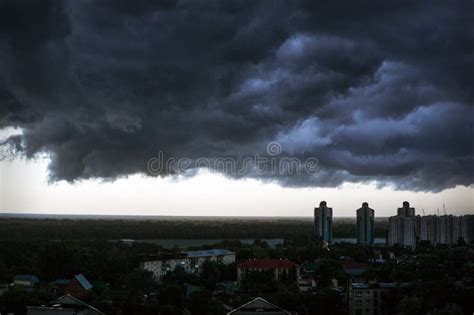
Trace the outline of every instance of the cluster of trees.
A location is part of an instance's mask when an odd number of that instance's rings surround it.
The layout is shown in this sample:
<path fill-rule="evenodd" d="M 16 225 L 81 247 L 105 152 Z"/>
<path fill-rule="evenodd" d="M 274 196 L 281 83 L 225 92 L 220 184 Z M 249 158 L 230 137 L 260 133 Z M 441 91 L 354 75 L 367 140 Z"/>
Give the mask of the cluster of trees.
<path fill-rule="evenodd" d="M 0 240 L 110 240 L 127 238 L 136 239 L 237 239 L 293 238 L 298 237 L 305 239 L 308 243 L 308 238 L 313 236 L 314 228 L 312 220 L 308 218 L 294 219 L 285 219 L 281 218 L 271 219 L 230 219 L 200 220 L 196 219 L 186 221 L 181 219 L 153 220 L 130 220 L 80 219 L 76 220 L 64 219 L 0 218 Z M 333 230 L 334 236 L 343 238 L 350 237 L 355 237 L 356 233 L 355 219 L 341 219 L 335 218 Z M 386 220 L 376 220 L 375 235 L 384 238 L 387 224 Z"/>
<path fill-rule="evenodd" d="M 224 305 L 237 306 L 244 303 L 254 296 L 259 295 L 287 310 L 301 314 L 346 314 L 347 310 L 340 293 L 331 288 L 332 279 L 337 279 L 342 287 L 347 283 L 348 277 L 343 268 L 340 257 L 349 257 L 357 262 L 365 263 L 381 255 L 387 261 L 383 264 L 372 264 L 363 276 L 368 280 L 376 280 L 380 282 L 408 282 L 408 286 L 390 291 L 383 303 L 387 314 L 450 314 L 473 313 L 474 309 L 470 302 L 474 296 L 474 283 L 469 287 L 469 279 L 474 280 L 474 246 L 460 242 L 454 247 L 439 246 L 434 247 L 427 243 L 421 243 L 415 251 L 403 247 L 363 246 L 345 243 L 331 245 L 328 251 L 310 240 L 301 232 L 294 230 L 282 244 L 272 247 L 263 241 L 255 241 L 252 245 L 233 240 L 225 240 L 216 244 L 192 249 L 225 248 L 237 253 L 237 261 L 256 258 L 288 259 L 301 263 L 318 261 L 314 277 L 318 284 L 318 288 L 306 293 L 299 292 L 293 277 L 288 277 L 287 281 L 275 282 L 269 272 L 254 273 L 244 281 L 237 295 L 215 294 L 221 290 L 220 282 L 235 281 L 237 276 L 237 264 L 225 265 L 206 262 L 200 275 L 190 275 L 179 269 L 167 275 L 159 287 L 153 282 L 151 274 L 137 268 L 144 255 L 156 254 L 164 249 L 154 243 L 136 242 L 131 245 L 103 240 L 88 240 L 88 236 L 81 239 L 56 241 L 34 239 L 30 240 L 0 241 L 0 283 L 10 283 L 15 274 L 35 274 L 44 284 L 59 278 L 67 278 L 79 273 L 85 274 L 95 287 L 85 300 L 107 314 L 182 314 L 184 307 L 194 314 L 225 314 Z M 39 290 L 30 293 L 11 290 L 0 297 L 0 312 L 15 312 L 20 315 L 26 305 L 39 305 L 47 303 L 55 298 L 51 293 Z M 193 225 L 189 230 L 194 230 L 198 225 Z M 389 258 L 394 254 L 396 259 Z M 170 251 L 180 251 L 176 248 Z"/>

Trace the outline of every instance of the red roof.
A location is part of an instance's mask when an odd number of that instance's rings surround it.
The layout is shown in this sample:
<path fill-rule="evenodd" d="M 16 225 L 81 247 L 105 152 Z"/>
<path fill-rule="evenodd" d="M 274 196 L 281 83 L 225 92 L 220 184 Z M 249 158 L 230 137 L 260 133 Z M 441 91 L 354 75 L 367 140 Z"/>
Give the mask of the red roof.
<path fill-rule="evenodd" d="M 292 261 L 285 259 L 250 259 L 252 260 L 247 260 L 240 263 L 239 267 L 242 268 L 255 268 L 266 269 L 287 268 L 291 268 L 296 265 L 296 263 Z"/>

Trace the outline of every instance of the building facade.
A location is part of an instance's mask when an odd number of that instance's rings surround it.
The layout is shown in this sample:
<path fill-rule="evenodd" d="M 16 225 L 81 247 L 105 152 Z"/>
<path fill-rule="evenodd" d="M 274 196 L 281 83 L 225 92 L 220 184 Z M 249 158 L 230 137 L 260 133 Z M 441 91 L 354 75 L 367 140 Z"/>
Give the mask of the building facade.
<path fill-rule="evenodd" d="M 384 314 L 383 309 L 383 298 L 388 290 L 394 289 L 398 286 L 392 283 L 354 283 L 350 282 L 348 290 L 349 310 L 349 315 L 377 315 Z"/>
<path fill-rule="evenodd" d="M 420 217 L 420 241 L 428 241 L 435 246 L 438 242 L 438 217 L 434 215 L 430 215 L 428 216 L 424 216 Z"/>
<path fill-rule="evenodd" d="M 362 207 L 356 210 L 357 224 L 357 244 L 374 244 L 374 210 L 370 208 L 367 202 L 362 203 Z"/>
<path fill-rule="evenodd" d="M 388 235 L 388 244 L 392 246 L 393 245 L 398 244 L 404 246 L 415 247 L 417 242 L 417 231 L 418 233 L 417 224 L 417 218 L 415 215 L 415 209 L 410 206 L 409 202 L 405 201 L 402 207 L 397 209 L 397 215 L 389 218 Z"/>
<path fill-rule="evenodd" d="M 325 201 L 321 201 L 320 206 L 314 209 L 314 215 L 315 235 L 315 239 L 321 241 L 328 243 L 332 243 L 332 214 L 333 216 L 332 208 L 327 207 L 327 203 Z"/>
<path fill-rule="evenodd" d="M 236 262 L 236 253 L 232 252 L 225 249 L 213 249 L 209 250 L 190 251 L 186 252 L 187 256 L 190 260 L 191 266 L 193 272 L 198 272 L 198 273 L 202 270 L 202 266 L 205 261 L 210 261 L 218 263 L 221 263 L 225 265 L 231 264 Z"/>
<path fill-rule="evenodd" d="M 152 272 L 156 282 L 161 282 L 162 278 L 169 273 L 174 271 L 178 268 L 182 268 L 186 273 L 200 273 L 202 270 L 202 266 L 205 261 L 210 261 L 227 265 L 236 262 L 236 253 L 223 249 L 212 249 L 210 250 L 192 251 L 176 254 L 168 255 L 170 254 L 161 254 L 155 257 L 144 260 L 140 264 L 140 269 Z"/>
<path fill-rule="evenodd" d="M 240 263 L 238 267 L 238 271 L 237 275 L 239 284 L 250 272 L 272 271 L 273 277 L 276 281 L 295 279 L 296 280 L 299 276 L 299 271 L 295 262 L 285 259 L 250 259 Z"/>
<path fill-rule="evenodd" d="M 464 215 L 459 218 L 459 235 L 465 242 L 469 243 L 474 242 L 474 215 Z"/>

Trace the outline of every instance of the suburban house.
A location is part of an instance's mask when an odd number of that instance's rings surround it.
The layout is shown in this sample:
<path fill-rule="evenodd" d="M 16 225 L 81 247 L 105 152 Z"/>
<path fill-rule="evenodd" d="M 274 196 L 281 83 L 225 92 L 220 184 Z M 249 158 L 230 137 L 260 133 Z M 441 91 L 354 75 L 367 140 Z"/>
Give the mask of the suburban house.
<path fill-rule="evenodd" d="M 226 264 L 235 263 L 235 253 L 229 251 L 224 249 L 212 249 L 210 250 L 191 251 L 179 253 L 161 253 L 156 256 L 148 257 L 140 263 L 140 269 L 152 272 L 156 282 L 161 282 L 162 278 L 167 274 L 174 271 L 178 267 L 183 269 L 186 273 L 199 273 L 202 269 L 202 265 L 205 261 L 209 261 Z"/>
<path fill-rule="evenodd" d="M 258 314 L 262 315 L 266 314 L 271 315 L 291 315 L 291 313 L 282 309 L 275 305 L 267 301 L 260 297 L 258 297 L 253 300 L 227 313 L 227 315 L 247 315 Z"/>
<path fill-rule="evenodd" d="M 61 279 L 57 279 L 54 281 L 49 283 L 48 288 L 47 286 L 47 291 L 51 293 L 59 295 L 63 295 L 66 287 L 68 286 L 71 281 L 72 280 L 68 279 L 60 278 Z"/>
<path fill-rule="evenodd" d="M 279 281 L 293 277 L 296 279 L 299 277 L 299 269 L 296 263 L 292 261 L 285 259 L 250 259 L 240 263 L 238 267 L 238 282 L 240 283 L 246 276 L 250 272 L 261 271 L 265 271 L 272 270 L 275 280 Z"/>
<path fill-rule="evenodd" d="M 88 294 L 92 288 L 92 286 L 90 283 L 83 274 L 78 274 L 73 277 L 66 286 L 65 285 L 64 292 L 65 294 L 69 294 L 79 298 L 82 298 Z"/>
<path fill-rule="evenodd" d="M 27 291 L 32 291 L 36 284 L 40 283 L 39 282 L 38 278 L 36 276 L 27 274 L 19 274 L 14 277 L 13 287 L 16 289 L 19 289 Z"/>
<path fill-rule="evenodd" d="M 103 315 L 103 313 L 97 309 L 86 303 L 68 294 L 67 294 L 51 302 L 47 305 L 43 306 L 27 306 L 27 315 Z"/>

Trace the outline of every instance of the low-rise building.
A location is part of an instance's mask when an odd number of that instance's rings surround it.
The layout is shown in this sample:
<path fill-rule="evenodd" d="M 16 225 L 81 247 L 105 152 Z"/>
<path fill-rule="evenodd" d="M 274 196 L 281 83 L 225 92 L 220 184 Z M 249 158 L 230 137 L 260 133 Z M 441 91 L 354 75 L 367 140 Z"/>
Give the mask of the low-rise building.
<path fill-rule="evenodd" d="M 298 288 L 301 292 L 305 292 L 310 290 L 316 287 L 316 282 L 314 278 L 315 272 L 317 268 L 317 266 L 316 262 L 305 262 L 300 266 L 299 271 L 300 269 L 299 275 L 297 280 L 297 284 Z"/>
<path fill-rule="evenodd" d="M 225 249 L 209 249 L 211 250 L 206 250 L 190 251 L 186 252 L 187 256 L 191 262 L 191 266 L 194 272 L 199 272 L 202 270 L 202 266 L 205 261 L 210 261 L 227 265 L 230 264 L 235 263 L 236 259 L 236 255 L 235 253 Z"/>
<path fill-rule="evenodd" d="M 350 282 L 348 290 L 349 310 L 349 315 L 376 315 L 383 314 L 383 298 L 388 290 L 397 288 L 397 285 L 393 283 L 366 283 L 358 282 L 356 283 Z"/>
<path fill-rule="evenodd" d="M 245 278 L 248 273 L 258 271 L 267 271 L 272 270 L 274 279 L 278 281 L 285 279 L 289 279 L 293 277 L 296 279 L 299 277 L 299 269 L 296 263 L 292 261 L 285 259 L 250 259 L 240 263 L 238 267 L 238 279 L 239 283 Z"/>
<path fill-rule="evenodd" d="M 169 273 L 174 271 L 178 268 L 182 268 L 185 272 L 191 273 L 192 270 L 191 265 L 191 261 L 185 253 L 173 254 L 163 254 L 163 253 L 153 257 L 149 257 L 145 260 L 140 263 L 140 269 L 152 272 L 153 273 L 153 277 L 156 282 L 161 282 L 162 278 Z"/>
<path fill-rule="evenodd" d="M 140 263 L 140 269 L 152 272 L 154 277 L 155 281 L 160 282 L 165 275 L 176 270 L 177 267 L 181 268 L 188 273 L 200 273 L 202 270 L 202 266 L 205 261 L 210 261 L 225 264 L 230 264 L 236 262 L 236 253 L 223 249 L 213 249 L 209 250 L 190 251 L 179 253 L 161 253 L 153 257 L 148 257 Z"/>
<path fill-rule="evenodd" d="M 36 276 L 28 274 L 19 274 L 14 277 L 14 280 L 13 285 L 15 289 L 19 289 L 27 291 L 32 291 L 34 288 L 39 282 L 38 278 Z"/>
<path fill-rule="evenodd" d="M 47 305 L 43 306 L 27 306 L 27 315 L 101 315 L 105 314 L 88 304 L 68 294 L 67 294 L 51 302 Z"/>
<path fill-rule="evenodd" d="M 69 282 L 64 289 L 65 294 L 69 294 L 79 298 L 82 298 L 86 296 L 91 290 L 93 286 L 91 284 L 83 274 L 78 274 L 73 277 Z"/>

